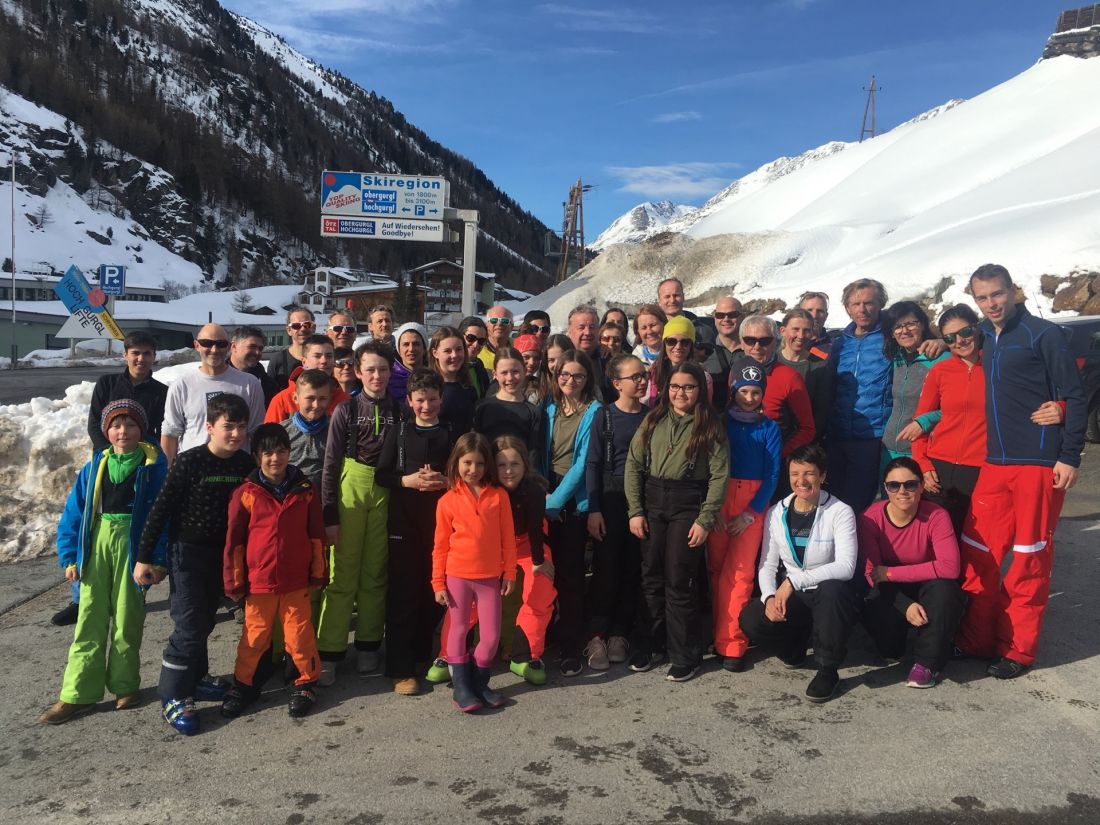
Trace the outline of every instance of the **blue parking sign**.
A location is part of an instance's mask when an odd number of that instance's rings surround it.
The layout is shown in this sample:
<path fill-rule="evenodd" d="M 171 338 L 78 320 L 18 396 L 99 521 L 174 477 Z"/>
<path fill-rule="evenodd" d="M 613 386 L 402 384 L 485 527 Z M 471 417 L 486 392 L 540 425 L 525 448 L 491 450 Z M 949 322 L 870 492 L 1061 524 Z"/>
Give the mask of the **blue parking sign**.
<path fill-rule="evenodd" d="M 126 267 L 119 265 L 101 265 L 99 268 L 99 286 L 103 293 L 110 296 L 120 297 L 125 294 L 125 275 Z"/>

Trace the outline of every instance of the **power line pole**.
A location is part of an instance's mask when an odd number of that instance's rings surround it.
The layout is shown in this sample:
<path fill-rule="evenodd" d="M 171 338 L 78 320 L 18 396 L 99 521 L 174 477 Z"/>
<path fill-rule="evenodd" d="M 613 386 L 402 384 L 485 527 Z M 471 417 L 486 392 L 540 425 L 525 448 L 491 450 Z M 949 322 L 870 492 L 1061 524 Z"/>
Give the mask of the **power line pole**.
<path fill-rule="evenodd" d="M 867 99 L 864 113 L 859 142 L 862 143 L 866 135 L 870 135 L 872 138 L 876 136 L 876 112 L 875 95 L 876 91 L 881 91 L 881 87 L 876 87 L 876 80 L 874 75 L 872 75 L 869 86 L 862 89 L 867 92 Z M 868 115 L 870 115 L 870 128 L 867 127 Z"/>

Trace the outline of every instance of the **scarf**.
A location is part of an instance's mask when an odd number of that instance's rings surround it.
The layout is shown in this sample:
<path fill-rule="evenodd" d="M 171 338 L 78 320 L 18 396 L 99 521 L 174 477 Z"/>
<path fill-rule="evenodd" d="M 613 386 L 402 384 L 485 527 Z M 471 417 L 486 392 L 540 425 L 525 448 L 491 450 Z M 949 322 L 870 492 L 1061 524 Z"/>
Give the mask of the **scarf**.
<path fill-rule="evenodd" d="M 312 422 L 306 421 L 302 416 L 300 412 L 295 412 L 292 418 L 293 424 L 303 433 L 309 435 L 314 435 L 321 431 L 328 423 L 328 415 Z"/>
<path fill-rule="evenodd" d="M 109 478 L 112 484 L 119 484 L 129 477 L 144 460 L 144 451 L 139 447 L 127 453 L 119 454 L 112 451 L 107 458 L 107 469 Z"/>

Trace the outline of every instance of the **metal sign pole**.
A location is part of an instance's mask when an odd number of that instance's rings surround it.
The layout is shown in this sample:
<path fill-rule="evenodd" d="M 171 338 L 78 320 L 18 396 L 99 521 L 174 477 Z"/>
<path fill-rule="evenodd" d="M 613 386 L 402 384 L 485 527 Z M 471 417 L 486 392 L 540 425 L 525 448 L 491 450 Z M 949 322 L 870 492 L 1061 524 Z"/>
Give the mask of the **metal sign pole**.
<path fill-rule="evenodd" d="M 11 321 L 12 325 L 11 340 L 11 356 L 10 369 L 15 370 L 17 361 L 16 324 L 17 317 L 16 310 L 16 235 L 15 212 L 16 160 L 16 153 L 12 147 L 11 160 L 11 294 Z"/>
<path fill-rule="evenodd" d="M 443 215 L 447 221 L 463 222 L 463 273 L 461 310 L 464 316 L 477 316 L 476 290 L 476 246 L 478 231 L 479 214 L 477 210 L 446 208 Z"/>

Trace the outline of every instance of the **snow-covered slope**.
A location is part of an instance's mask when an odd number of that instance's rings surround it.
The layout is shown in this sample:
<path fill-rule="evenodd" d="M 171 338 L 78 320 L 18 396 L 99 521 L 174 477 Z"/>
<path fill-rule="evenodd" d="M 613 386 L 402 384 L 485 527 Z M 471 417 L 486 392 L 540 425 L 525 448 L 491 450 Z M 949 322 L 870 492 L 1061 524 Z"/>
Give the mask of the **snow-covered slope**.
<path fill-rule="evenodd" d="M 697 211 L 696 207 L 674 204 L 669 200 L 654 202 L 645 202 L 636 206 L 628 212 L 617 219 L 600 234 L 593 243 L 589 244 L 589 249 L 600 250 L 615 244 L 640 242 L 649 236 L 661 231 L 672 223 L 686 219 Z"/>
<path fill-rule="evenodd" d="M 639 295 L 654 295 L 657 281 L 674 270 L 684 278 L 688 302 L 706 310 L 721 291 L 732 291 L 742 298 L 779 298 L 789 302 L 806 288 L 823 289 L 838 297 L 843 285 L 858 276 L 882 279 L 893 298 L 939 294 L 941 279 L 951 279 L 943 300 L 964 300 L 963 276 L 988 260 L 1004 263 L 1031 296 L 1037 296 L 1041 274 L 1067 274 L 1077 268 L 1100 268 L 1100 111 L 1100 61 L 1058 57 L 1038 64 L 1009 81 L 959 106 L 952 102 L 862 144 L 827 144 L 799 162 L 777 161 L 734 184 L 680 225 L 683 240 L 658 249 L 612 247 L 574 278 L 534 300 L 560 322 L 570 307 L 583 301 L 637 303 Z M 685 255 L 697 258 L 693 268 L 681 265 Z"/>

